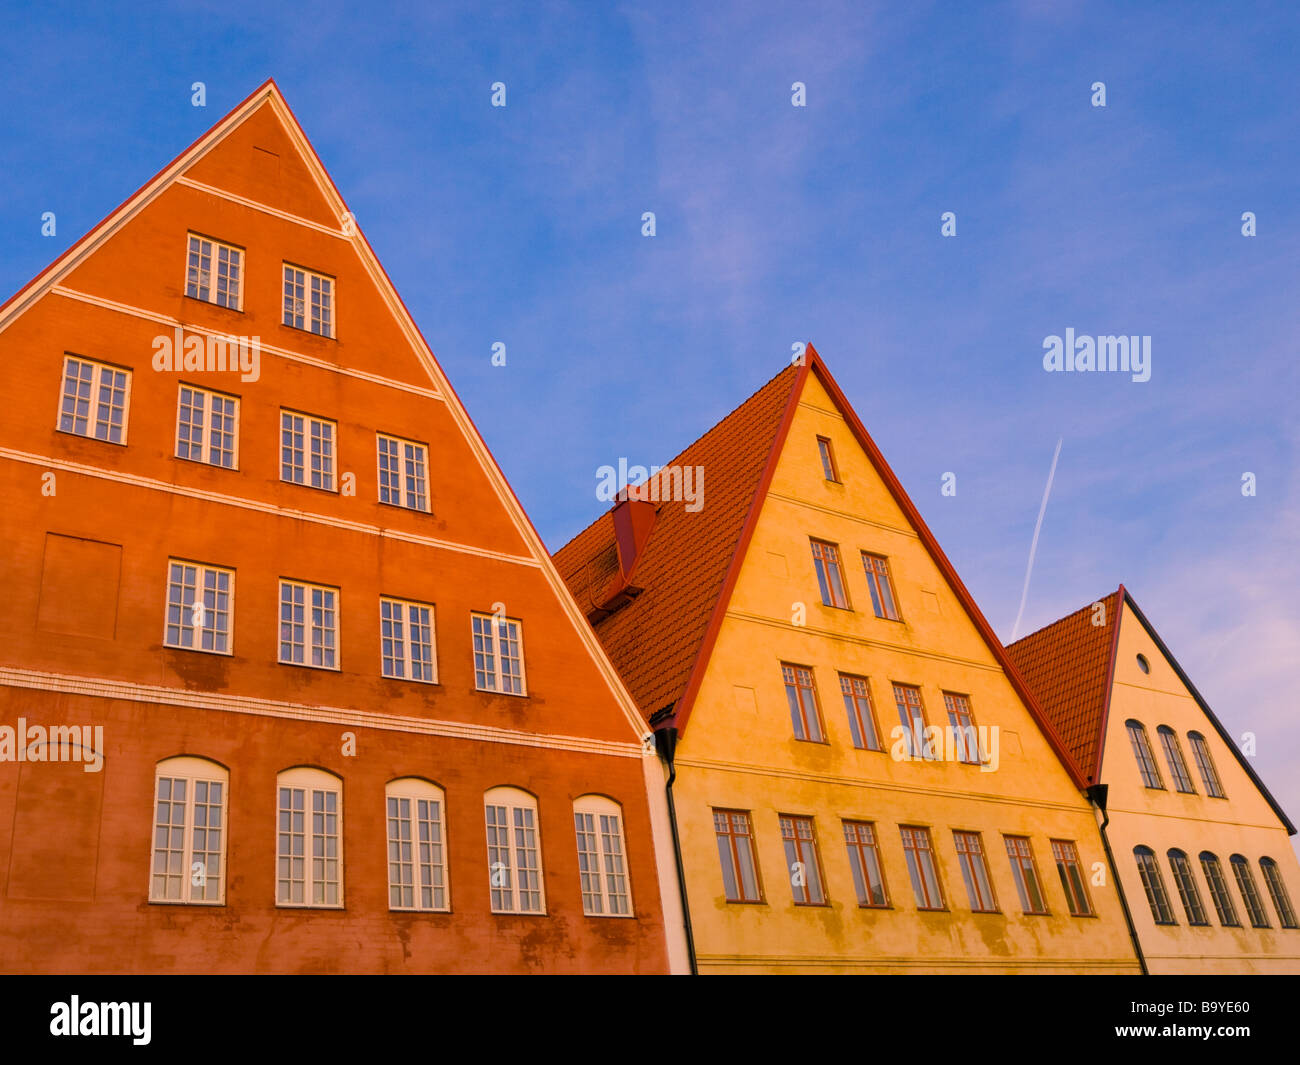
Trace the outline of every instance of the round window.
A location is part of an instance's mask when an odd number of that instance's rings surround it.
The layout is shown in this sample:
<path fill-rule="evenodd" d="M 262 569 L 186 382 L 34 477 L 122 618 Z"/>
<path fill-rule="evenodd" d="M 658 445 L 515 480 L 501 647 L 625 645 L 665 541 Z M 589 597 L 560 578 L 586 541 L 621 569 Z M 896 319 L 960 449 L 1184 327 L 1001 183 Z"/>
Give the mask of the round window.
<path fill-rule="evenodd" d="M 1146 657 L 1141 654 L 1136 655 L 1138 665 L 1144 674 L 1150 674 L 1150 666 Z"/>

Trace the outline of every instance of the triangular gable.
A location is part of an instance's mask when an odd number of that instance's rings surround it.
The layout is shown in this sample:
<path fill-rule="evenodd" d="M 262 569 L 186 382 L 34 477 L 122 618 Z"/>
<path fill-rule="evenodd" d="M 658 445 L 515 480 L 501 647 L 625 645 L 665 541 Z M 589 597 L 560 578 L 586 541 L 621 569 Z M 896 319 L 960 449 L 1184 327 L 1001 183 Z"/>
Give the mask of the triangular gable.
<path fill-rule="evenodd" d="M 430 397 L 444 401 L 470 450 L 528 550 L 528 556 L 542 571 L 570 622 L 619 703 L 628 726 L 639 739 L 645 730 L 634 704 L 589 626 L 571 599 L 540 538 L 401 299 L 274 81 L 267 80 L 109 215 L 0 306 L 0 333 L 6 329 L 71 275 L 164 192 L 178 185 L 209 191 L 205 180 L 220 176 L 203 162 L 230 135 L 247 141 L 248 151 L 268 146 L 289 169 L 290 185 L 307 195 L 294 204 L 297 213 L 284 212 L 288 218 L 349 241 L 433 388 L 428 390 Z M 256 196 L 225 188 L 217 192 L 279 211 L 277 203 L 261 204 Z M 242 125 L 252 117 L 253 123 L 240 133 Z M 291 154 L 273 149 L 291 147 Z M 246 191 L 259 193 L 254 184 Z M 273 114 L 279 127 L 269 121 Z"/>
<path fill-rule="evenodd" d="M 1098 782 L 1107 714 L 1114 670 L 1114 652 L 1119 632 L 1119 591 L 1113 593 L 1007 646 L 1007 654 L 1037 698 L 1041 707 L 1059 732 L 1082 777 L 1090 783 Z"/>

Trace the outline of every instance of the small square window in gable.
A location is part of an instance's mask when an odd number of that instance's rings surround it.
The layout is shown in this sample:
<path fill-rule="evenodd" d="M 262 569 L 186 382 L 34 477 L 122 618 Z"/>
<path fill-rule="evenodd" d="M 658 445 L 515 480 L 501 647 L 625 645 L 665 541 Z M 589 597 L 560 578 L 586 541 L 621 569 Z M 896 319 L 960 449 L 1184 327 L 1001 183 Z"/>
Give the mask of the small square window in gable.
<path fill-rule="evenodd" d="M 121 566 L 121 545 L 49 533 L 46 537 L 37 620 L 38 631 L 110 640 L 114 640 Z"/>

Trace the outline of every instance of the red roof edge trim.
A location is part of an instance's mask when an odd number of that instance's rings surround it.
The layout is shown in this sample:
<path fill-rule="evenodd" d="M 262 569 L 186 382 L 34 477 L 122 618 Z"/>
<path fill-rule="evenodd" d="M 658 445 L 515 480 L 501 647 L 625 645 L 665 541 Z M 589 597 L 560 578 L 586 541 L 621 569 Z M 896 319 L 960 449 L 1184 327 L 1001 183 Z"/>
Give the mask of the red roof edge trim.
<path fill-rule="evenodd" d="M 1094 773 L 1093 784 L 1101 781 L 1102 767 L 1111 701 L 1114 685 L 1120 627 L 1124 603 L 1128 594 L 1122 582 L 1117 590 L 1115 611 L 1116 615 L 1109 656 L 1106 687 L 1094 762 Z"/>

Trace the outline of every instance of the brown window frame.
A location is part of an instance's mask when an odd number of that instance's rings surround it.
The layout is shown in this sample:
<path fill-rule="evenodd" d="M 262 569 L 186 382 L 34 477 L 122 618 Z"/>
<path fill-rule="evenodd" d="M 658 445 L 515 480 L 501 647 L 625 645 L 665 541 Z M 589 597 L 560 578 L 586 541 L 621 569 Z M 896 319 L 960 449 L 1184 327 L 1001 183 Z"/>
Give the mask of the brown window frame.
<path fill-rule="evenodd" d="M 1053 839 L 1049 841 L 1070 914 L 1076 917 L 1093 917 L 1097 916 L 1087 888 L 1087 882 L 1079 856 L 1076 842 L 1072 840 Z M 1072 882 L 1067 874 L 1072 870 L 1076 879 Z"/>
<path fill-rule="evenodd" d="M 816 833 L 815 818 L 805 815 L 778 814 L 778 818 L 791 886 L 794 904 L 802 906 L 829 906 L 824 873 Z M 811 880 L 805 876 L 803 885 L 795 884 L 793 874 L 793 862 L 801 863 L 806 871 L 810 868 L 815 871 L 817 892 L 821 898 L 813 898 L 809 889 Z M 800 828 L 807 828 L 807 836 L 799 835 Z M 805 853 L 805 847 L 811 854 Z"/>
<path fill-rule="evenodd" d="M 858 894 L 859 908 L 892 909 L 876 826 L 874 822 L 844 818 L 841 823 L 851 869 L 855 872 L 855 890 Z M 870 851 L 879 879 L 879 884 L 882 901 L 878 903 L 870 901 L 871 886 L 866 856 L 866 851 Z M 857 891 L 857 874 L 860 869 L 862 885 L 868 900 L 864 902 L 863 891 Z M 862 837 L 864 828 L 868 839 L 864 841 Z"/>
<path fill-rule="evenodd" d="M 840 690 L 848 719 L 855 749 L 880 752 L 884 750 L 874 709 L 874 701 L 871 694 L 869 677 L 839 672 Z M 862 688 L 861 692 L 852 689 L 859 683 Z"/>
<path fill-rule="evenodd" d="M 948 906 L 932 835 L 928 827 L 915 825 L 899 825 L 906 862 L 918 911 L 948 911 Z M 921 860 L 920 854 L 928 855 L 929 868 L 932 873 L 938 898 L 938 905 L 931 899 Z M 914 834 L 916 838 L 924 841 L 925 847 L 909 846 L 909 833 Z"/>
<path fill-rule="evenodd" d="M 892 579 L 892 573 L 887 556 L 863 550 L 860 552 L 868 584 L 868 588 L 875 616 L 879 619 L 902 622 L 896 587 Z"/>
<path fill-rule="evenodd" d="M 725 864 L 722 869 L 724 892 L 727 903 L 757 905 L 766 903 L 754 840 L 753 822 L 750 811 L 727 808 L 713 808 L 715 836 L 719 842 L 725 837 L 728 841 L 729 853 L 734 882 L 740 897 L 733 897 L 727 893 Z M 753 898 L 746 897 L 737 842 L 738 839 L 744 839 L 749 854 L 757 897 Z M 743 818 L 744 832 L 737 832 L 733 821 L 735 817 Z M 724 817 L 726 826 L 724 830 L 718 828 L 718 816 Z"/>
<path fill-rule="evenodd" d="M 944 690 L 943 693 L 945 710 L 949 721 L 949 728 L 953 730 L 954 751 L 959 752 L 959 761 L 964 764 L 978 766 L 985 763 L 984 753 L 980 747 L 979 737 L 968 695 Z M 967 720 L 965 725 L 959 723 L 963 716 Z M 962 739 L 958 741 L 959 729 Z M 970 733 L 964 732 L 969 727 Z"/>
<path fill-rule="evenodd" d="M 832 483 L 842 483 L 834 453 L 832 441 L 827 437 L 818 435 L 817 440 L 825 480 Z"/>
<path fill-rule="evenodd" d="M 1027 916 L 1051 916 L 1046 896 L 1045 884 L 1038 870 L 1030 836 L 1004 834 L 1003 839 L 1012 870 L 1022 908 L 1022 913 Z M 1031 909 L 1032 899 L 1029 892 L 1029 883 L 1024 879 L 1026 870 L 1032 873 L 1042 909 Z M 1025 853 L 1018 853 L 1021 849 L 1019 844 L 1023 844 Z"/>
<path fill-rule="evenodd" d="M 783 681 L 795 739 L 801 742 L 828 743 L 824 721 L 821 714 L 814 673 L 812 667 L 782 661 L 781 666 Z M 805 691 L 810 696 L 811 711 L 804 698 Z M 816 736 L 809 726 L 810 721 L 815 724 Z M 805 675 L 807 683 L 803 683 Z"/>
<path fill-rule="evenodd" d="M 954 829 L 953 833 L 955 849 L 973 913 L 1001 913 L 980 832 Z M 976 874 L 976 860 L 983 873 L 983 888 Z M 986 900 L 981 897 L 986 887 L 990 898 Z"/>
<path fill-rule="evenodd" d="M 852 610 L 846 577 L 838 545 L 833 542 L 809 537 L 822 606 L 834 609 Z M 843 602 L 834 602 L 837 582 Z M 832 573 L 836 579 L 832 582 Z"/>

